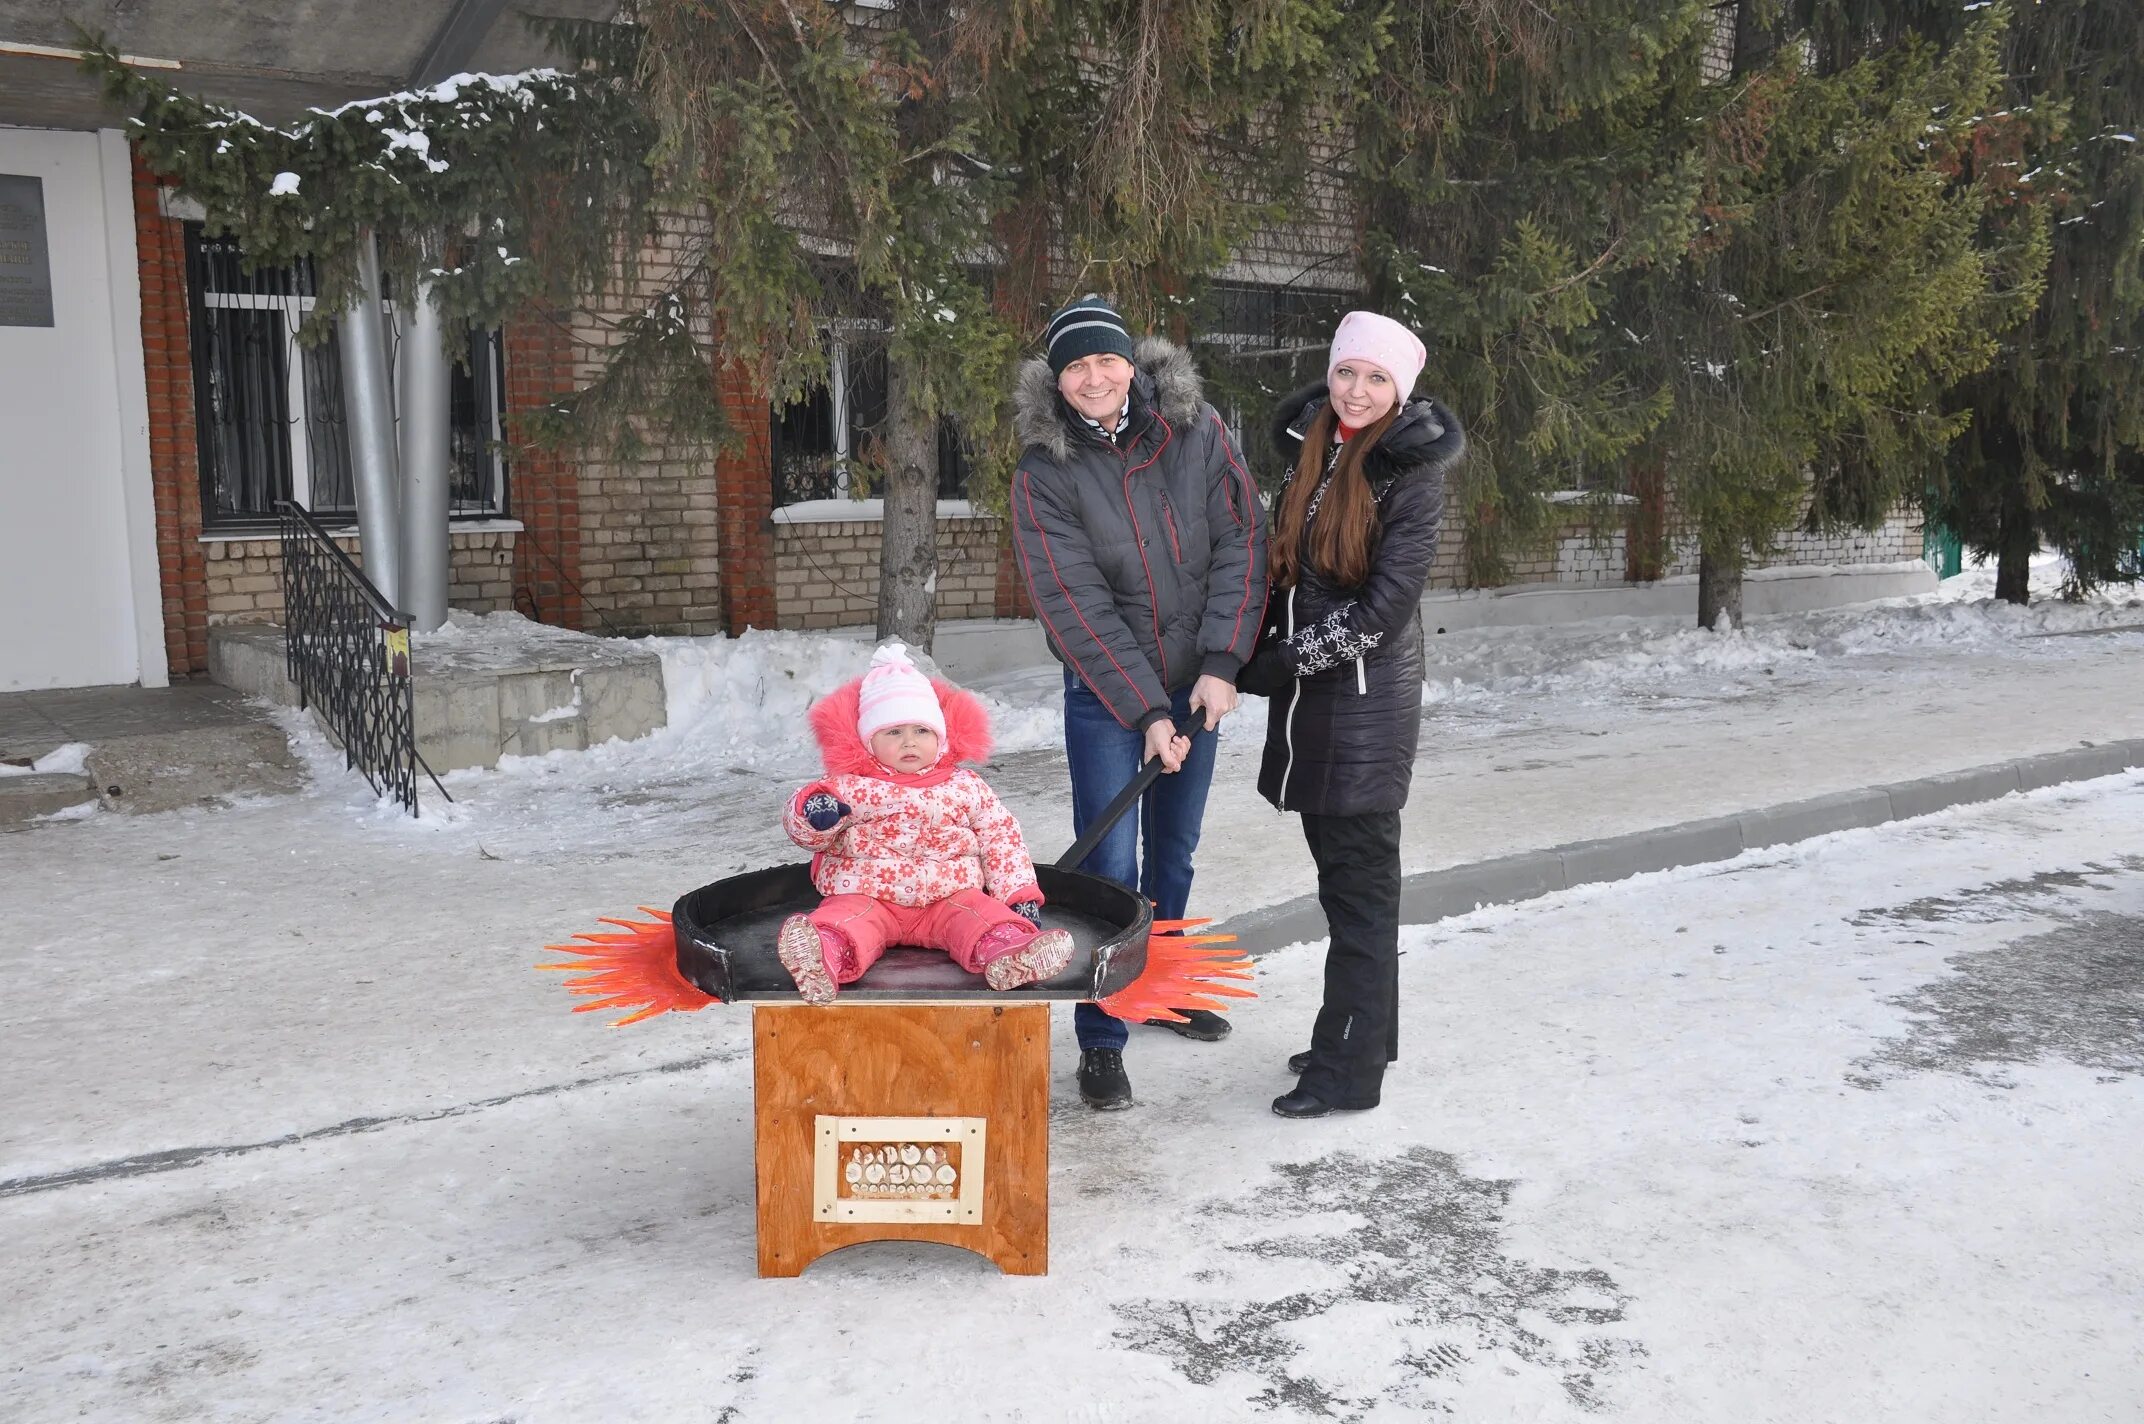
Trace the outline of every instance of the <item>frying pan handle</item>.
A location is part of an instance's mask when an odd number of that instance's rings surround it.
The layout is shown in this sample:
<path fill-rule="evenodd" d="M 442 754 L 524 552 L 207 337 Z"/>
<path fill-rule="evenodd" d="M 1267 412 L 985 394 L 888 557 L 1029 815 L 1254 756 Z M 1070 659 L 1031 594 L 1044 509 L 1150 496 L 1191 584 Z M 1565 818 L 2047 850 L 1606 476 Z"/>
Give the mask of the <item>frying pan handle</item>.
<path fill-rule="evenodd" d="M 1164 772 L 1162 760 L 1157 757 L 1147 761 L 1136 777 L 1123 788 L 1088 828 L 1056 862 L 1059 869 L 1077 869 L 1144 793 Z M 1187 738 L 1194 741 L 1207 732 L 1202 713 L 1193 716 Z"/>

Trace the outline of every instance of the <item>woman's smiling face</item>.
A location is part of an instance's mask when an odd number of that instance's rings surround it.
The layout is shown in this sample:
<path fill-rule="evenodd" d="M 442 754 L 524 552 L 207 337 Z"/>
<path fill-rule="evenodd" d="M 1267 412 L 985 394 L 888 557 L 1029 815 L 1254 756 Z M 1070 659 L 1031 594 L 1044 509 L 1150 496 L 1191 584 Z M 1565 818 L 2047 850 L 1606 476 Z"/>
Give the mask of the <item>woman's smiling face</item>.
<path fill-rule="evenodd" d="M 1329 384 L 1329 395 L 1342 421 L 1352 428 L 1359 429 L 1380 420 L 1397 402 L 1397 389 L 1391 375 L 1380 366 L 1357 359 L 1343 362 L 1333 369 Z"/>

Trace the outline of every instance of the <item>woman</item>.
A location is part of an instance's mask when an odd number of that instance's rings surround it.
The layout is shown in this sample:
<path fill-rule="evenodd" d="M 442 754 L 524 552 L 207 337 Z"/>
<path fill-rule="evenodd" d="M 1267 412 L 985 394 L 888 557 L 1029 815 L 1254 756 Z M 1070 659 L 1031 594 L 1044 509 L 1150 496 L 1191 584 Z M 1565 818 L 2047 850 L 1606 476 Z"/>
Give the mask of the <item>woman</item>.
<path fill-rule="evenodd" d="M 1357 310 L 1341 320 L 1330 349 L 1327 381 L 1288 397 L 1275 412 L 1274 437 L 1293 470 L 1276 502 L 1270 549 L 1272 596 L 1258 652 L 1241 677 L 1241 688 L 1273 697 L 1258 789 L 1278 809 L 1300 812 L 1330 932 L 1323 1001 L 1308 1050 L 1289 1060 L 1299 1084 L 1272 1105 L 1281 1117 L 1307 1118 L 1377 1106 L 1386 1063 L 1396 1057 L 1400 825 L 1417 747 L 1422 698 L 1420 599 L 1435 554 L 1447 473 L 1463 453 L 1464 436 L 1452 413 L 1432 400 L 1410 398 L 1427 353 L 1412 331 L 1383 316 Z"/>
<path fill-rule="evenodd" d="M 1187 737 L 1197 722 L 1214 729 L 1237 704 L 1235 680 L 1256 639 L 1266 598 L 1266 526 L 1256 490 L 1184 351 L 1158 338 L 1134 344 L 1122 319 L 1107 302 L 1091 294 L 1057 312 L 1045 332 L 1043 355 L 1023 365 L 1014 399 L 1017 430 L 1024 447 L 1008 493 L 1017 557 L 1051 650 L 1064 665 L 1065 731 L 1076 835 L 1081 834 L 1149 759 L 1160 758 L 1167 773 L 1144 795 L 1136 823 L 1127 815 L 1081 866 L 1142 892 L 1165 920 L 1184 916 L 1214 759 L 1214 736 Z M 1122 1059 L 1126 1027 L 1090 1003 L 1075 1010 L 1082 1099 L 1100 1111 L 1133 1105 Z M 1216 1014 L 1192 1010 L 1173 1030 L 1207 1042 L 1226 1035 L 1228 1024 Z"/>

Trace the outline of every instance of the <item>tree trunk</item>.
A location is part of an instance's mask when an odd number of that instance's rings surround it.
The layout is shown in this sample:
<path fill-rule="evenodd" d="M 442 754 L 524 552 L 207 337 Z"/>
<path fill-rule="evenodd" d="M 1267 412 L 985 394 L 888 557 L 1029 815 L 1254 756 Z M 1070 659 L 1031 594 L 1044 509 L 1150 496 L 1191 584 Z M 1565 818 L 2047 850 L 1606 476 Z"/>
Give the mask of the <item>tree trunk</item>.
<path fill-rule="evenodd" d="M 922 408 L 902 360 L 888 362 L 886 455 L 888 467 L 883 489 L 882 551 L 876 632 L 881 641 L 893 636 L 928 652 L 934 638 L 937 576 L 937 531 L 935 510 L 938 481 L 936 423 Z"/>
<path fill-rule="evenodd" d="M 2026 506 L 2021 492 L 2015 492 L 2005 500 L 1999 531 L 1998 562 L 1995 594 L 1998 599 L 2019 605 L 2029 603 L 2030 560 L 2038 541 L 2030 510 Z"/>
<path fill-rule="evenodd" d="M 1633 451 L 1627 466 L 1628 491 L 1637 502 L 1628 507 L 1625 527 L 1626 549 L 1625 580 L 1634 583 L 1656 583 L 1665 573 L 1666 535 L 1666 467 L 1664 455 L 1650 444 Z"/>
<path fill-rule="evenodd" d="M 1732 628 L 1739 629 L 1743 622 L 1743 562 L 1739 556 L 1729 559 L 1701 549 L 1698 580 L 1699 584 L 1698 619 L 1700 626 L 1708 630 L 1715 628 L 1721 615 L 1726 614 Z"/>

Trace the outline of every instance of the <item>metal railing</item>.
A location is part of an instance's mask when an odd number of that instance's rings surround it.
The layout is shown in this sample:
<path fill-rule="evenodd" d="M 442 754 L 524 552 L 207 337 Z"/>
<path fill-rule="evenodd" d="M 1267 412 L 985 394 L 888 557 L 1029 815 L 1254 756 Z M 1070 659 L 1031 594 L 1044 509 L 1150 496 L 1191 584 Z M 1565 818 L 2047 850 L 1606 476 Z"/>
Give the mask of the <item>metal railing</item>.
<path fill-rule="evenodd" d="M 362 773 L 375 791 L 417 813 L 417 770 L 430 774 L 415 746 L 408 620 L 389 604 L 310 512 L 291 501 L 276 502 L 280 527 L 288 673 L 297 690 L 300 708 L 314 708 L 341 743 L 348 767 Z"/>

